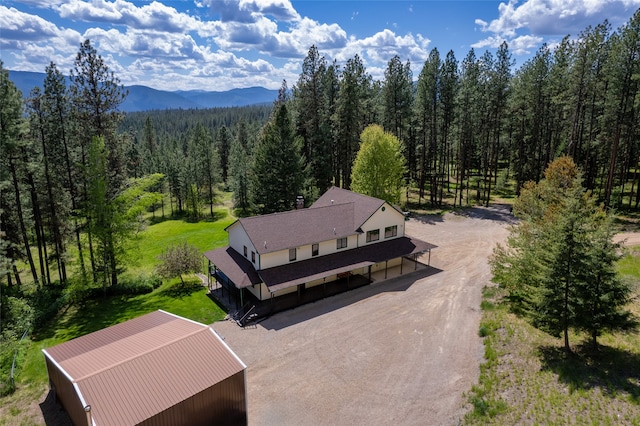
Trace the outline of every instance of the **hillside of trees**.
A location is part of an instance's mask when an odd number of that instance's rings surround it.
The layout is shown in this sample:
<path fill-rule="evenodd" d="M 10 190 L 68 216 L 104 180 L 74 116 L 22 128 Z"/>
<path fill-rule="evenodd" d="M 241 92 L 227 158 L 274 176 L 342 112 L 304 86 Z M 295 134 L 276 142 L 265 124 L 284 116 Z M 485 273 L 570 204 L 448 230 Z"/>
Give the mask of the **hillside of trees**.
<path fill-rule="evenodd" d="M 538 182 L 551 160 L 568 154 L 582 171 L 585 185 L 607 207 L 637 210 L 640 203 L 639 144 L 640 11 L 615 31 L 607 22 L 583 30 L 576 38 L 566 37 L 557 47 L 542 46 L 531 59 L 516 69 L 506 42 L 494 53 L 469 51 L 460 61 L 452 50 L 443 55 L 434 47 L 417 78 L 398 55 L 390 59 L 382 81 L 373 80 L 358 54 L 343 64 L 326 60 L 314 45 L 302 62 L 302 73 L 290 88 L 284 81 L 275 105 L 205 110 L 170 110 L 123 114 L 119 107 L 128 94 L 88 39 L 81 45 L 68 83 L 53 62 L 47 67 L 43 87 L 34 87 L 25 102 L 0 62 L 0 288 L 2 296 L 0 332 L 5 343 L 22 332 L 15 325 L 28 305 L 22 290 L 25 281 L 40 289 L 50 286 L 101 287 L 105 295 L 126 268 L 125 254 L 147 211 L 161 216 L 180 215 L 198 219 L 204 212 L 212 217 L 221 189 L 232 191 L 236 212 L 245 215 L 293 208 L 298 193 L 310 202 L 332 185 L 349 188 L 362 131 L 370 124 L 377 124 L 400 140 L 407 167 L 404 176 L 407 187 L 417 190 L 419 205 L 448 205 L 489 204 L 497 187 L 512 180 L 517 193 L 526 181 Z"/>

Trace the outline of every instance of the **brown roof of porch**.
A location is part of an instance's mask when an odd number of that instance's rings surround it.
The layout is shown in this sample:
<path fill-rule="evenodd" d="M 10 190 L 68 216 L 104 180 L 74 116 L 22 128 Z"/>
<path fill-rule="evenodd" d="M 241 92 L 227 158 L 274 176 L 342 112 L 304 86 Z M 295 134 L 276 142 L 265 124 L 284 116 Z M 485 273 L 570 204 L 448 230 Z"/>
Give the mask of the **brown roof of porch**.
<path fill-rule="evenodd" d="M 385 241 L 334 253 L 288 264 L 256 271 L 249 261 L 229 247 L 205 253 L 206 257 L 210 260 L 239 288 L 247 287 L 264 281 L 271 292 L 324 278 L 399 257 L 425 253 L 438 246 L 406 236 Z"/>

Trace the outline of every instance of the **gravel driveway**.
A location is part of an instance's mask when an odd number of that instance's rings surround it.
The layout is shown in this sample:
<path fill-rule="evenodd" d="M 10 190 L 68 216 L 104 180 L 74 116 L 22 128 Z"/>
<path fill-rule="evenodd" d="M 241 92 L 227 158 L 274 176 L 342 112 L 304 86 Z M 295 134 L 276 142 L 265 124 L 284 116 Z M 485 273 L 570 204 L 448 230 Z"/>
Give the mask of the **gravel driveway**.
<path fill-rule="evenodd" d="M 508 234 L 507 225 L 511 219 L 508 210 L 496 208 L 473 208 L 459 214 L 413 218 L 405 224 L 407 233 L 439 246 L 431 254 L 431 268 L 380 282 L 272 316 L 255 326 L 243 329 L 230 321 L 216 323 L 212 326 L 247 365 L 249 425 L 455 425 L 466 411 L 464 394 L 477 381 L 484 348 L 478 334 L 482 287 L 491 281 L 487 259 L 496 243 L 504 240 Z"/>

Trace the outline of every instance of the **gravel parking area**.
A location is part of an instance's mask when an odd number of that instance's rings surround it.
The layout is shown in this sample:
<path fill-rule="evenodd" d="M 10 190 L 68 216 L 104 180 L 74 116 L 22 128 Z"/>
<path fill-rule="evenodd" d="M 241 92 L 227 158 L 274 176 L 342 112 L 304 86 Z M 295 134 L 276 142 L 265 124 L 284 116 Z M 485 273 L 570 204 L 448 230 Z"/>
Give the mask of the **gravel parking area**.
<path fill-rule="evenodd" d="M 473 208 L 457 214 L 411 218 L 406 224 L 407 233 L 439 246 L 431 253 L 431 267 L 380 282 L 275 315 L 254 326 L 243 329 L 230 320 L 216 323 L 212 326 L 247 365 L 249 425 L 359 425 L 363 424 L 442 425 L 457 424 L 468 408 L 463 394 L 477 381 L 484 351 L 478 333 L 482 287 L 490 283 L 490 272 L 487 260 L 497 242 L 504 241 L 508 233 L 507 225 L 512 219 L 507 209 L 493 208 Z"/>

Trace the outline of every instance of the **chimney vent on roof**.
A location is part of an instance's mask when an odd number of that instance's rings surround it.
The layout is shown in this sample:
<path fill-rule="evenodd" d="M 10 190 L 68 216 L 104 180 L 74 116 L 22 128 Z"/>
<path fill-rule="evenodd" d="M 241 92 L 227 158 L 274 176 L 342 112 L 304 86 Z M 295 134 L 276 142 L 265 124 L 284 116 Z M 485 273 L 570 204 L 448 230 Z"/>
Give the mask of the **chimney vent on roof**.
<path fill-rule="evenodd" d="M 264 249 L 268 248 L 267 247 L 267 243 L 268 242 L 264 241 Z"/>
<path fill-rule="evenodd" d="M 334 236 L 336 233 L 336 229 L 334 226 L 333 230 Z"/>
<path fill-rule="evenodd" d="M 332 198 L 331 200 L 331 204 L 333 205 L 334 204 L 334 200 Z"/>
<path fill-rule="evenodd" d="M 296 209 L 303 209 L 304 207 L 304 198 L 302 195 L 298 195 L 296 199 Z"/>

